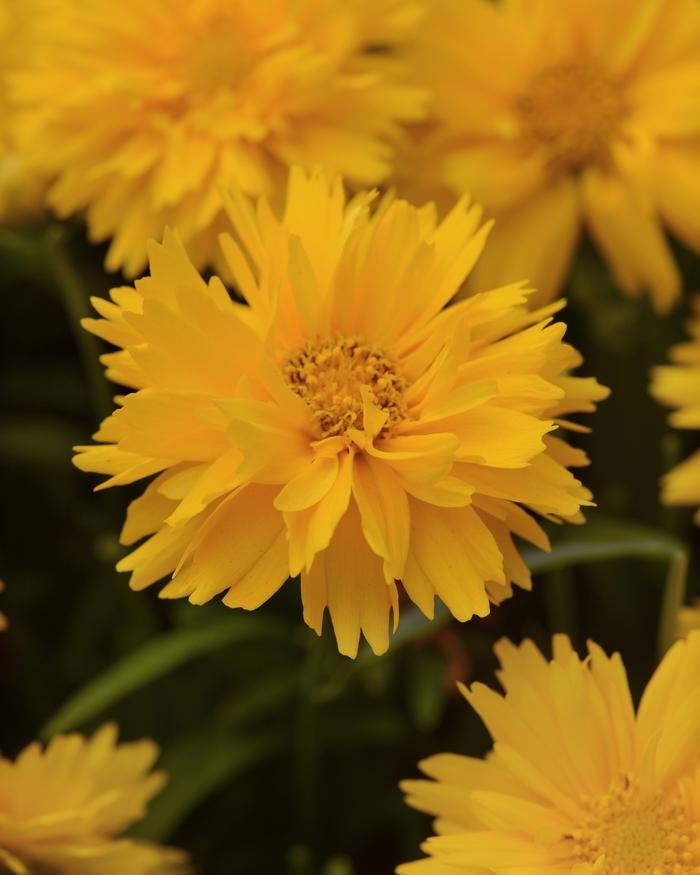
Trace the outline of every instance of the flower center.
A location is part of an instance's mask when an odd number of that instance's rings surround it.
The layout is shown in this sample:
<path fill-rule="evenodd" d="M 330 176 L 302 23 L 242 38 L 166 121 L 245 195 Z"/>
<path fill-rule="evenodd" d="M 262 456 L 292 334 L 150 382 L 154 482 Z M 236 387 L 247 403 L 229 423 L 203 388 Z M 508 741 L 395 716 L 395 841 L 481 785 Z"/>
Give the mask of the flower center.
<path fill-rule="evenodd" d="M 283 372 L 290 387 L 310 408 L 324 438 L 344 434 L 351 428 L 363 429 L 363 402 L 361 387 L 367 387 L 371 401 L 389 416 L 380 434 L 389 434 L 406 416 L 403 394 L 407 385 L 396 364 L 381 348 L 357 337 L 338 337 L 314 342 L 309 341 L 295 351 L 284 363 Z"/>
<path fill-rule="evenodd" d="M 220 89 L 234 89 L 250 71 L 255 62 L 254 55 L 246 44 L 242 34 L 234 33 L 228 21 L 210 22 L 206 32 L 199 34 L 193 41 L 186 61 L 189 84 L 194 90 L 208 93 Z"/>
<path fill-rule="evenodd" d="M 532 79 L 526 92 L 517 99 L 516 105 L 526 137 L 546 149 L 550 155 L 550 165 L 557 170 L 571 170 L 590 164 L 605 165 L 609 160 L 610 144 L 618 132 L 627 110 L 624 95 L 620 87 L 601 66 L 584 60 L 544 68 Z"/>
<path fill-rule="evenodd" d="M 700 836 L 700 825 L 691 822 L 681 794 L 668 798 L 657 796 L 642 800 L 635 785 L 626 781 L 615 786 L 604 796 L 586 800 L 584 806 L 586 813 L 578 828 L 570 835 L 574 842 L 574 861 L 592 864 L 602 858 L 603 864 L 599 875 L 689 875 L 698 871 L 700 853 L 692 846 Z"/>

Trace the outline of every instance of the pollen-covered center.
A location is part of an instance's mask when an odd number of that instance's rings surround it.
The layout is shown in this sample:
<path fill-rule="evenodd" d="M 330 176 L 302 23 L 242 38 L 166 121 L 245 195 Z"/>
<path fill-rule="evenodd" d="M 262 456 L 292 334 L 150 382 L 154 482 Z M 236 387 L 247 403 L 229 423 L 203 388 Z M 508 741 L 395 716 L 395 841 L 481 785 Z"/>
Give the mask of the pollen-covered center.
<path fill-rule="evenodd" d="M 700 836 L 700 829 L 697 823 L 691 822 L 682 796 L 641 798 L 637 786 L 626 781 L 615 786 L 606 795 L 586 800 L 584 806 L 586 813 L 578 828 L 570 835 L 574 842 L 574 858 L 576 862 L 593 864 L 602 859 L 604 863 L 595 875 L 691 875 L 700 872 L 700 854 L 692 846 Z"/>
<path fill-rule="evenodd" d="M 396 364 L 382 348 L 357 337 L 336 337 L 306 343 L 291 354 L 283 366 L 283 372 L 291 388 L 309 406 L 318 425 L 322 437 L 342 435 L 352 428 L 360 429 L 364 427 L 362 387 L 367 387 L 370 400 L 388 416 L 380 434 L 389 434 L 405 417 L 404 393 L 407 383 Z"/>
<path fill-rule="evenodd" d="M 620 86 L 601 65 L 585 61 L 578 61 L 544 68 L 531 80 L 527 89 L 515 102 L 524 134 L 529 140 L 545 148 L 549 154 L 550 165 L 556 170 L 574 170 L 586 165 L 605 165 L 609 159 L 611 143 L 618 133 L 627 110 L 624 94 Z"/>

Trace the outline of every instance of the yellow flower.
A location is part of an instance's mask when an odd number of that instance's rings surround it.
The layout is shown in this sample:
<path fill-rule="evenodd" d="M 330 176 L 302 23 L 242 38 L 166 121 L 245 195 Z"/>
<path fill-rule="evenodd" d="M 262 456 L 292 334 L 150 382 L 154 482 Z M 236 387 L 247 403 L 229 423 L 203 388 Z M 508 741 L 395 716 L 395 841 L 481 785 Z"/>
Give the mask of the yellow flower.
<path fill-rule="evenodd" d="M 462 692 L 488 728 L 495 745 L 485 760 L 450 754 L 434 756 L 420 764 L 432 781 L 408 781 L 403 784 L 410 805 L 437 816 L 436 833 L 424 846 L 429 858 L 399 867 L 401 875 L 617 875 L 696 875 L 700 870 L 700 632 L 671 648 L 647 687 L 636 715 L 619 653 L 609 658 L 596 643 L 588 643 L 589 657 L 580 661 L 566 636 L 554 636 L 554 659 L 548 663 L 530 640 L 518 647 L 503 639 L 495 648 L 502 667 L 498 676 L 506 694 L 500 694 L 479 683 Z"/>
<path fill-rule="evenodd" d="M 417 0 L 156 0 L 126 0 L 116 4 L 110 0 L 44 0 L 43 17 L 37 38 L 37 62 L 17 85 L 26 114 L 22 137 L 37 164 L 56 179 L 48 200 L 61 217 L 84 209 L 93 240 L 113 238 L 106 265 L 136 276 L 146 264 L 145 240 L 161 237 L 165 226 L 177 227 L 197 265 L 211 262 L 223 217 L 220 189 L 235 184 L 250 195 L 282 196 L 289 164 L 324 165 L 356 185 L 380 182 L 389 172 L 401 121 L 422 115 L 424 93 L 403 83 L 403 69 L 393 52 L 414 26 L 420 10 Z"/>
<path fill-rule="evenodd" d="M 700 298 L 694 301 L 695 314 L 690 324 L 691 339 L 671 349 L 670 357 L 674 364 L 653 369 L 651 393 L 657 400 L 675 409 L 668 420 L 673 426 L 684 429 L 700 428 Z M 700 506 L 700 450 L 687 459 L 663 478 L 662 500 L 669 505 Z M 694 521 L 700 525 L 700 508 L 695 513 Z"/>
<path fill-rule="evenodd" d="M 283 218 L 277 218 L 264 198 L 255 206 L 237 191 L 226 201 L 233 232 L 221 237 L 223 253 L 248 306 L 231 299 L 218 277 L 205 284 L 174 235 L 150 249 L 151 276 L 93 303 L 103 319 L 85 321 L 87 328 L 123 350 L 105 357 L 109 378 L 138 390 L 119 400 L 120 407 L 99 429 L 96 446 L 82 448 L 75 462 L 81 469 L 112 475 L 103 487 L 159 475 L 130 507 L 122 537 L 125 545 L 152 536 L 119 564 L 137 590 L 173 573 L 160 596 L 202 604 L 222 592 L 229 607 L 258 608 L 290 577 L 300 575 L 305 621 L 320 633 L 327 606 L 343 653 L 355 655 L 361 630 L 376 653 L 388 648 L 388 615 L 398 616 L 398 583 L 428 617 L 437 595 L 460 621 L 483 614 L 511 593 L 511 583 L 529 588 L 531 578 L 512 542 L 513 533 L 546 548 L 546 537 L 522 506 L 552 518 L 575 519 L 591 496 L 566 468 L 586 463 L 585 456 L 553 433 L 570 412 L 589 410 L 608 393 L 593 380 L 569 376 L 581 357 L 562 341 L 564 325 L 551 323 L 551 311 L 528 314 L 524 283 L 501 288 L 444 309 L 481 253 L 489 227 L 478 229 L 481 212 L 464 198 L 439 226 L 433 208 L 418 209 L 403 201 L 385 199 L 373 214 L 369 209 L 372 193 L 361 193 L 347 203 L 340 180 L 293 168 Z"/>
<path fill-rule="evenodd" d="M 8 622 L 6 616 L 0 611 L 0 631 L 4 631 L 8 626 Z M 5 585 L 4 581 L 0 580 L 0 594 L 5 590 Z"/>
<path fill-rule="evenodd" d="M 417 82 L 433 90 L 433 124 L 423 132 L 415 154 L 429 156 L 423 165 L 414 161 L 414 174 L 459 193 L 467 191 L 498 219 L 488 252 L 473 276 L 477 288 L 526 276 L 540 292 L 540 299 L 551 300 L 561 288 L 583 228 L 594 238 L 622 290 L 633 297 L 648 289 L 659 312 L 668 311 L 679 295 L 681 280 L 663 229 L 662 221 L 686 244 L 700 252 L 700 4 L 693 0 L 523 0 L 428 0 L 428 18 L 421 26 L 412 61 Z"/>
<path fill-rule="evenodd" d="M 164 782 L 163 773 L 148 773 L 157 755 L 157 747 L 149 741 L 117 745 L 115 726 L 106 724 L 90 740 L 78 735 L 57 736 L 44 751 L 37 742 L 29 745 L 14 762 L 0 757 L 0 870 L 19 875 L 117 875 L 164 875 L 186 872 L 186 856 L 177 850 L 117 837 L 130 825 L 144 816 L 147 802 L 160 790 Z"/>
<path fill-rule="evenodd" d="M 37 173 L 29 168 L 20 150 L 18 139 L 18 108 L 12 95 L 11 77 L 26 58 L 30 44 L 29 32 L 32 19 L 33 0 L 0 0 L 0 223 L 14 223 L 36 218 L 42 214 L 46 183 Z"/>

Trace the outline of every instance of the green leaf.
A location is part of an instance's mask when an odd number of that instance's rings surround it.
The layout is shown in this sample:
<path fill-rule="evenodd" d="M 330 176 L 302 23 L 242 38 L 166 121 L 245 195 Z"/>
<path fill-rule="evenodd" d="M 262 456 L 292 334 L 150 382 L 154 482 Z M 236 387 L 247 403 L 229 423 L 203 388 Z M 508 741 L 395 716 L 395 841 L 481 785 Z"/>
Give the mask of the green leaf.
<path fill-rule="evenodd" d="M 71 730 L 96 717 L 127 696 L 168 674 L 191 660 L 225 646 L 246 641 L 271 639 L 284 640 L 288 637 L 287 627 L 271 618 L 237 615 L 215 623 L 208 623 L 174 630 L 149 641 L 124 657 L 86 685 L 71 697 L 44 727 L 41 734 L 46 739 L 57 733 Z"/>
<path fill-rule="evenodd" d="M 148 817 L 129 832 L 133 836 L 155 842 L 167 841 L 180 824 L 202 803 L 238 775 L 282 750 L 284 734 L 278 730 L 258 733 L 253 737 L 237 737 L 225 728 L 208 729 L 185 735 L 163 754 L 158 766 L 168 774 L 169 780 L 164 791 L 151 803 Z"/>
<path fill-rule="evenodd" d="M 640 524 L 600 515 L 595 517 L 587 524 L 570 532 L 555 543 L 549 553 L 529 548 L 521 552 L 533 574 L 563 569 L 582 564 L 623 559 L 644 559 L 666 563 L 668 568 L 664 583 L 661 613 L 658 636 L 658 646 L 661 654 L 665 653 L 674 640 L 678 612 L 685 600 L 689 559 L 689 548 L 681 541 L 665 531 Z"/>
<path fill-rule="evenodd" d="M 550 553 L 526 546 L 520 551 L 533 575 L 564 569 L 583 564 L 633 558 L 667 563 L 668 571 L 665 581 L 659 636 L 659 650 L 664 653 L 674 640 L 677 613 L 684 601 L 687 585 L 688 548 L 682 541 L 662 530 L 632 522 L 597 515 L 584 525 L 570 528 L 553 543 Z M 434 619 L 428 619 L 414 606 L 403 611 L 398 631 L 393 637 L 388 656 L 394 655 L 404 646 L 436 632 L 450 621 L 451 617 L 445 606 L 437 602 Z M 376 658 L 365 646 L 345 675 L 324 686 L 320 694 L 322 698 L 333 698 L 338 695 L 353 675 L 376 662 Z"/>

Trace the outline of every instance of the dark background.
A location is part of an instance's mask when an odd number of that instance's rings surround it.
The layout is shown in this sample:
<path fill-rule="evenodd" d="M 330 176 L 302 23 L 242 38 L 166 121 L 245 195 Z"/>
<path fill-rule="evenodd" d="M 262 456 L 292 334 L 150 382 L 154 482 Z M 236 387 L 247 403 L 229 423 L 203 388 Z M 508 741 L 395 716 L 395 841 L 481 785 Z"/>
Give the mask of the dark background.
<path fill-rule="evenodd" d="M 426 624 L 406 605 L 398 639 L 385 658 L 362 654 L 355 663 L 337 655 L 330 633 L 320 640 L 302 624 L 297 581 L 289 583 L 269 604 L 253 614 L 231 611 L 216 602 L 201 608 L 157 599 L 157 586 L 137 595 L 113 568 L 122 551 L 116 540 L 127 502 L 140 488 L 91 492 L 96 480 L 71 466 L 71 446 L 86 442 L 109 407 L 111 392 L 96 361 L 100 343 L 77 328 L 77 316 L 89 314 L 88 293 L 101 294 L 121 281 L 101 272 L 102 250 L 87 245 L 80 225 L 0 231 L 0 455 L 3 523 L 0 532 L 0 575 L 8 585 L 0 604 L 11 625 L 0 637 L 0 750 L 10 757 L 31 740 L 61 729 L 89 732 L 109 718 L 118 721 L 124 739 L 152 736 L 160 745 L 171 782 L 134 833 L 187 848 L 204 875 L 388 875 L 399 862 L 414 858 L 431 822 L 404 806 L 397 784 L 402 777 L 415 777 L 417 760 L 443 750 L 480 755 L 488 748 L 488 736 L 455 689 L 455 679 L 493 681 L 492 643 L 501 636 L 532 637 L 544 647 L 553 631 L 569 632 L 580 650 L 588 637 L 623 653 L 636 696 L 655 666 L 662 590 L 670 555 L 697 539 L 689 512 L 659 506 L 658 477 L 697 446 L 697 435 L 668 430 L 665 412 L 647 394 L 649 368 L 664 361 L 669 346 L 683 337 L 684 307 L 666 320 L 654 315 L 646 299 L 631 302 L 617 293 L 592 248 L 584 244 L 567 288 L 569 337 L 587 359 L 581 373 L 593 374 L 613 389 L 613 396 L 585 420 L 594 433 L 571 438 L 589 451 L 593 465 L 581 473 L 599 502 L 587 526 L 555 531 L 555 569 L 536 576 L 534 594 L 520 593 L 482 621 Z M 689 294 L 700 285 L 699 262 L 678 249 Z M 582 560 L 605 554 L 600 561 L 572 563 L 557 552 L 573 545 Z M 691 565 L 690 591 L 700 591 Z"/>

